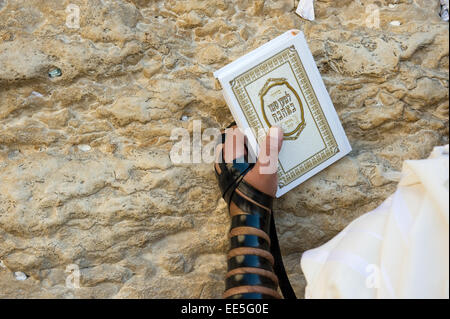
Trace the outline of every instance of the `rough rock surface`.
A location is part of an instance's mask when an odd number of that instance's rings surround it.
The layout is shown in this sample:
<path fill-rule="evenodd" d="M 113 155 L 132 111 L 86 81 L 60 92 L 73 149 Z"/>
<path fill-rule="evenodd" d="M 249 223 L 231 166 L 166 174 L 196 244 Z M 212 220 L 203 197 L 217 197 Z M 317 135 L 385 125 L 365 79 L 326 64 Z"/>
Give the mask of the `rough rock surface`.
<path fill-rule="evenodd" d="M 327 241 L 356 217 L 380 204 L 396 187 L 395 179 L 404 159 L 426 158 L 434 146 L 448 143 L 449 26 L 438 17 L 438 1 L 422 0 L 337 1 L 316 0 L 316 22 L 304 21 L 294 14 L 295 0 L 46 0 L 0 0 L 0 297 L 127 298 L 219 298 L 224 288 L 225 256 L 229 221 L 224 202 L 220 199 L 211 164 L 173 165 L 169 157 L 171 130 L 177 127 L 192 128 L 193 120 L 202 120 L 203 127 L 222 127 L 232 119 L 220 92 L 215 88 L 212 72 L 291 28 L 298 28 L 304 31 L 344 127 L 354 149 L 350 155 L 277 201 L 275 209 L 283 252 L 297 293 L 302 296 L 305 283 L 298 264 L 301 253 Z M 80 29 L 66 27 L 67 6 L 71 3 L 80 6 Z M 74 264 L 80 268 L 80 289 L 65 283 Z M 62 69 L 62 77 L 49 78 L 48 72 L 56 68 Z"/>

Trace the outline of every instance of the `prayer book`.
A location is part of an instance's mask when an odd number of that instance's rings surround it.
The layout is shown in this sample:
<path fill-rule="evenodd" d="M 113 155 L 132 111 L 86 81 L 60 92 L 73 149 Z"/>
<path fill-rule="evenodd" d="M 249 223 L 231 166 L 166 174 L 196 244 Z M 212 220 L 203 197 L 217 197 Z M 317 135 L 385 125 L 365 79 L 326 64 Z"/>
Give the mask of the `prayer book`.
<path fill-rule="evenodd" d="M 253 154 L 259 154 L 259 146 L 271 126 L 282 127 L 284 134 L 283 146 L 279 156 L 278 174 L 279 180 L 277 197 L 280 197 L 343 157 L 351 151 L 351 147 L 304 36 L 302 32 L 297 30 L 290 30 L 214 73 L 215 78 L 219 81 L 226 101 L 237 124 L 246 134 L 249 151 Z"/>

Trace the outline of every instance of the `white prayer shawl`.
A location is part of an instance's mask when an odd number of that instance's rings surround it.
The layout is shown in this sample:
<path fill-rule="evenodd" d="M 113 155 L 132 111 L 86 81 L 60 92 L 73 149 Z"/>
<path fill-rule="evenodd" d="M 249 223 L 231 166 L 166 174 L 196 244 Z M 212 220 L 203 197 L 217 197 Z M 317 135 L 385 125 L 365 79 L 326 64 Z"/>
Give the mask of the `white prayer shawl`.
<path fill-rule="evenodd" d="M 305 252 L 302 257 L 301 264 L 307 283 L 305 298 L 449 298 L 449 161 L 448 146 L 435 148 L 429 159 L 405 161 L 400 182 L 395 193 L 376 209 L 356 219 L 334 238 L 322 246 Z"/>

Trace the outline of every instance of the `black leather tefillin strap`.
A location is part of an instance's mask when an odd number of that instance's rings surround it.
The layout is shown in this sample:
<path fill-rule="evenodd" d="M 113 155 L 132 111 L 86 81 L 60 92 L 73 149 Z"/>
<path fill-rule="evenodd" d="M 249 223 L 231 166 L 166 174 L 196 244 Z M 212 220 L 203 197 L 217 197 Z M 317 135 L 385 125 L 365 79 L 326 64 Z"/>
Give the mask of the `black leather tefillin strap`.
<path fill-rule="evenodd" d="M 297 299 L 289 281 L 283 262 L 276 230 L 272 208 L 273 198 L 261 192 L 250 185 L 243 180 L 245 176 L 255 165 L 248 162 L 246 157 L 239 158 L 228 164 L 224 162 L 223 153 L 221 153 L 221 162 L 217 164 L 220 170 L 215 169 L 222 195 L 229 207 L 234 204 L 239 212 L 232 217 L 230 233 L 230 241 L 231 245 L 228 258 L 228 271 L 225 283 L 226 287 L 225 298 L 234 299 L 266 299 L 281 298 L 276 291 L 279 286 L 285 299 Z M 225 134 L 222 134 L 222 143 L 225 143 Z"/>
<path fill-rule="evenodd" d="M 274 270 L 279 280 L 280 289 L 285 299 L 297 299 L 296 295 L 292 287 L 286 272 L 282 257 L 278 239 L 273 212 L 271 215 L 270 231 L 271 247 L 271 252 L 275 259 Z"/>

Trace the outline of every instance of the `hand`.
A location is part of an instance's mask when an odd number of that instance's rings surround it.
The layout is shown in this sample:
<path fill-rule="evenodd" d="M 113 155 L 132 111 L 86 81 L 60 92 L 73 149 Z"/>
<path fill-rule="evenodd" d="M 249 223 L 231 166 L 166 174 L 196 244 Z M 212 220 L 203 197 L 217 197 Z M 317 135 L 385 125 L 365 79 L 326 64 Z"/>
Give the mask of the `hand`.
<path fill-rule="evenodd" d="M 278 156 L 282 146 L 283 140 L 283 132 L 281 128 L 276 127 L 272 127 L 261 145 L 257 162 L 253 168 L 244 178 L 245 181 L 260 191 L 272 197 L 275 197 L 277 190 L 278 180 L 278 176 L 277 172 L 278 168 Z M 224 158 L 226 163 L 232 163 L 234 159 L 238 158 L 246 154 L 246 151 L 244 146 L 245 138 L 243 131 L 235 127 L 227 130 L 227 136 L 224 147 Z"/>

